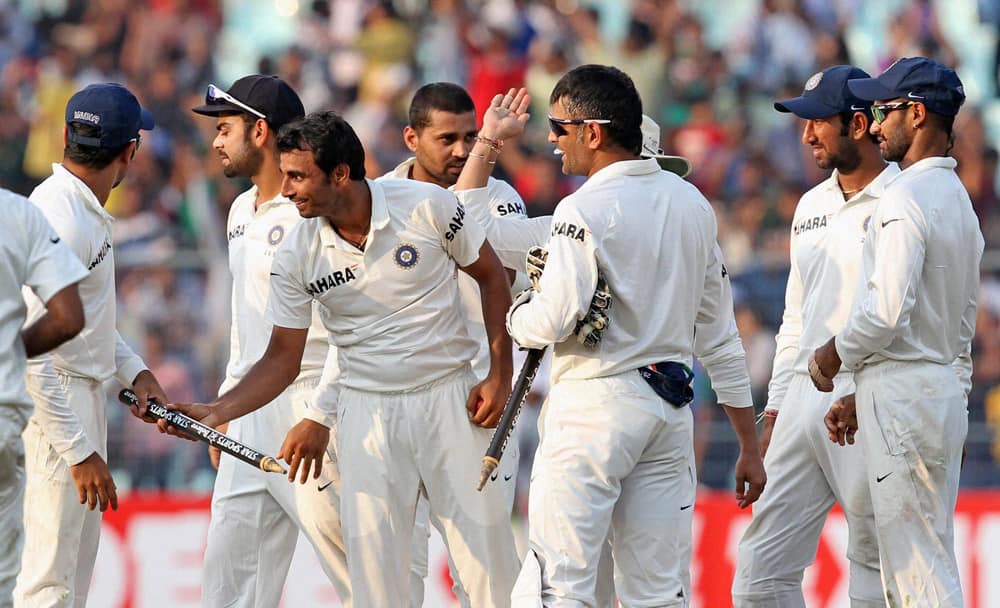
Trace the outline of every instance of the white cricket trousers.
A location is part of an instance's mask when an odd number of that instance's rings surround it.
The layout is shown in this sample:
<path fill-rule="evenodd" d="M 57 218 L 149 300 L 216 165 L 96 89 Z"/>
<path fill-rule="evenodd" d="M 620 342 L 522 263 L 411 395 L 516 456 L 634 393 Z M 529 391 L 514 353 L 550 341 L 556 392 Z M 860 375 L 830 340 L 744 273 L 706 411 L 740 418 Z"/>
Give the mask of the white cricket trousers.
<path fill-rule="evenodd" d="M 70 475 L 67 463 L 55 450 L 38 421 L 40 405 L 44 402 L 52 402 L 71 409 L 76 415 L 90 444 L 106 462 L 107 458 L 106 397 L 101 383 L 89 378 L 75 377 L 56 372 L 49 375 L 30 373 L 26 375 L 27 388 L 37 408 L 24 431 L 26 485 L 24 501 L 29 507 L 24 510 L 24 544 L 21 567 L 15 590 L 15 606 L 28 608 L 71 607 L 83 608 L 86 603 L 99 543 L 102 513 L 79 503 L 79 495 Z"/>
<path fill-rule="evenodd" d="M 311 543 L 323 569 L 344 605 L 350 606 L 350 587 L 340 522 L 339 479 L 332 438 L 320 479 L 310 478 L 306 484 L 290 483 L 286 476 L 261 471 L 227 454 L 222 455 L 213 494 L 211 518 L 204 560 L 202 606 L 209 607 L 273 608 L 278 607 L 300 529 Z M 289 429 L 299 421 L 318 378 L 296 381 L 268 405 L 230 423 L 227 435 L 272 457 L 277 453 Z"/>
<path fill-rule="evenodd" d="M 488 484 L 481 493 L 476 491 L 481 462 L 493 432 L 471 424 L 464 404 L 476 379 L 467 365 L 445 377 L 406 393 L 378 393 L 345 388 L 341 392 L 337 438 L 341 477 L 342 520 L 355 608 L 404 606 L 410 596 L 410 557 L 418 495 L 428 498 L 431 522 L 443 537 L 460 584 L 467 595 L 464 606 L 477 608 L 508 607 L 518 564 L 506 501 L 500 484 Z"/>
<path fill-rule="evenodd" d="M 765 460 L 768 483 L 760 498 L 753 506 L 753 517 L 740 542 L 733 588 L 733 600 L 736 608 L 806 608 L 802 585 L 804 570 L 814 561 L 821 533 L 828 514 L 835 502 L 841 504 L 848 526 L 847 557 L 850 565 L 849 595 L 852 608 L 876 608 L 884 606 L 876 533 L 866 464 L 860 438 L 873 429 L 861 428 L 857 444 L 842 447 L 829 440 L 823 419 L 832 404 L 841 397 L 855 391 L 851 374 L 840 374 L 835 378 L 836 390 L 832 393 L 819 393 L 807 374 L 794 374 L 775 425 Z"/>
<path fill-rule="evenodd" d="M 958 494 L 961 454 L 968 430 L 967 398 L 952 367 L 928 362 L 887 361 L 864 367 L 856 374 L 859 435 L 869 467 L 868 483 L 871 490 L 886 601 L 890 605 L 911 608 L 958 608 L 964 605 L 954 549 L 953 516 Z"/>
<path fill-rule="evenodd" d="M 561 381 L 553 386 L 539 422 L 540 443 L 534 460 L 529 498 L 529 550 L 511 598 L 514 608 L 594 607 L 600 558 L 606 539 L 611 536 L 615 586 L 623 607 L 688 607 L 690 592 L 691 527 L 696 485 L 692 439 L 693 419 L 690 407 L 676 408 L 662 401 L 634 370 L 609 377 L 574 381 Z M 661 409 L 663 418 L 648 413 L 651 408 Z"/>
<path fill-rule="evenodd" d="M 26 417 L 19 406 L 0 404 L 0 608 L 10 608 L 13 604 L 13 593 L 15 582 L 20 566 L 21 551 L 23 540 L 22 509 L 24 490 L 24 450 L 21 435 L 26 423 Z"/>

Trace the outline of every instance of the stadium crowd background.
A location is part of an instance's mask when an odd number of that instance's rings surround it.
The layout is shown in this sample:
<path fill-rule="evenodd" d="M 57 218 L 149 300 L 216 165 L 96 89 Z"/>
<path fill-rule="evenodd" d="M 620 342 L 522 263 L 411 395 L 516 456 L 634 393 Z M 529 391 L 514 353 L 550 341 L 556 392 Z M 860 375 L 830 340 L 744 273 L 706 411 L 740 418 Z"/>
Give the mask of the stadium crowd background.
<path fill-rule="evenodd" d="M 996 0 L 633 0 L 398 0 L 389 3 L 366 0 L 0 0 L 0 185 L 27 195 L 60 158 L 64 105 L 74 91 L 94 81 L 125 83 L 157 119 L 125 183 L 112 194 L 121 333 L 144 357 L 174 401 L 206 400 L 214 395 L 223 377 L 229 341 L 229 277 L 224 226 L 228 205 L 248 184 L 225 178 L 211 145 L 215 124 L 188 111 L 202 102 L 208 82 L 227 88 L 236 77 L 254 72 L 279 74 L 297 89 L 308 111 L 331 108 L 345 115 L 366 145 L 368 176 L 377 177 L 408 156 L 401 135 L 412 90 L 427 82 L 443 80 L 466 85 L 481 110 L 496 91 L 524 84 L 533 96 L 532 121 L 520 145 L 505 147 L 496 172 L 517 187 L 533 215 L 547 213 L 581 182 L 563 176 L 546 140 L 547 95 L 560 75 L 581 62 L 614 64 L 633 76 L 647 112 L 662 124 L 664 150 L 691 158 L 694 168 L 690 178 L 712 202 L 719 219 L 719 235 L 736 291 L 738 324 L 746 347 L 757 409 L 763 408 L 788 269 L 788 230 L 798 196 L 824 177 L 800 142 L 801 124 L 772 110 L 774 99 L 798 95 L 806 78 L 823 67 L 850 62 L 876 74 L 900 56 L 926 55 L 958 68 L 969 98 L 956 123 L 955 157 L 980 219 L 987 245 L 974 353 L 974 386 L 970 401 L 970 434 L 962 487 L 1000 487 L 1000 197 L 997 190 L 1000 111 L 997 80 L 1000 3 Z M 130 488 L 209 491 L 214 477 L 204 448 L 163 436 L 112 406 L 109 457 L 120 491 Z M 696 444 L 701 482 L 709 487 L 727 488 L 738 448 L 702 371 L 698 374 Z M 525 483 L 534 442 L 533 423 L 546 387 L 538 386 L 519 426 Z"/>

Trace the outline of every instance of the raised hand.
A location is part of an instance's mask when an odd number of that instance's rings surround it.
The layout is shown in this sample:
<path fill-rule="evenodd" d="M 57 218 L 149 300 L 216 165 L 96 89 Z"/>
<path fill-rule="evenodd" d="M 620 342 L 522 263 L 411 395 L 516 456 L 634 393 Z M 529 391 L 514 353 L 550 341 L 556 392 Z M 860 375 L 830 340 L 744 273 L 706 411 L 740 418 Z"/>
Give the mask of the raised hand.
<path fill-rule="evenodd" d="M 482 137 L 501 141 L 521 135 L 530 116 L 527 111 L 530 104 L 530 97 L 525 88 L 516 89 L 512 88 L 505 94 L 497 94 L 493 99 L 483 115 L 483 125 L 479 132 Z"/>

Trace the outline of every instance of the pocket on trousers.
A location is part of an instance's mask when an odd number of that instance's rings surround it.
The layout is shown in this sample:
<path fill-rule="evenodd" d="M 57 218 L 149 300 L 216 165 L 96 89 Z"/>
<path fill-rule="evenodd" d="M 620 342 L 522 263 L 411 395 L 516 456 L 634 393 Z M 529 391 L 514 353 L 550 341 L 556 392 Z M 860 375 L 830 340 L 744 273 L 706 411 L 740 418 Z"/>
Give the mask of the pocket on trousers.
<path fill-rule="evenodd" d="M 885 450 L 887 455 L 896 456 L 904 454 L 907 450 L 909 430 L 902 427 L 897 422 L 894 417 L 890 415 L 889 409 L 884 404 L 880 404 L 876 396 L 873 400 L 872 409 Z"/>

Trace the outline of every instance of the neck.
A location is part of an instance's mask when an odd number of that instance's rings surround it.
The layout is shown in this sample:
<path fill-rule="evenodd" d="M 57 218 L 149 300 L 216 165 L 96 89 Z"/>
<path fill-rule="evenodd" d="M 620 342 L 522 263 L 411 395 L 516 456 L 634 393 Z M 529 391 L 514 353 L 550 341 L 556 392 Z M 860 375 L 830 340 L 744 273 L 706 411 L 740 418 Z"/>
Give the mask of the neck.
<path fill-rule="evenodd" d="M 116 184 L 117 174 L 114 167 L 114 163 L 102 169 L 98 170 L 79 164 L 65 158 L 62 162 L 63 167 L 86 184 L 98 200 L 102 207 L 105 206 L 111 191 Z"/>
<path fill-rule="evenodd" d="M 640 157 L 635 154 L 618 149 L 614 150 L 599 150 L 595 152 L 593 161 L 590 170 L 587 175 L 588 178 L 604 168 L 616 162 L 635 160 L 640 160 Z"/>
<path fill-rule="evenodd" d="M 262 202 L 266 202 L 275 198 L 281 193 L 282 176 L 278 164 L 277 157 L 269 150 L 266 154 L 259 170 L 255 175 L 251 176 L 251 180 L 257 188 L 258 193 L 255 208 Z"/>
<path fill-rule="evenodd" d="M 344 188 L 344 197 L 338 204 L 333 214 L 325 216 L 333 228 L 345 238 L 356 243 L 366 236 L 370 228 L 372 213 L 372 199 L 371 192 L 365 180 L 357 181 L 352 180 Z"/>
<path fill-rule="evenodd" d="M 419 162 L 414 161 L 410 167 L 408 173 L 409 178 L 417 181 L 435 184 L 445 189 L 446 189 L 455 184 L 449 184 L 437 179 L 429 173 L 421 166 Z"/>
<path fill-rule="evenodd" d="M 846 199 L 849 198 L 869 185 L 884 169 L 886 165 L 876 150 L 874 154 L 867 154 L 862 157 L 862 161 L 859 166 L 849 172 L 845 172 L 838 170 L 838 179 L 839 185 Z"/>
<path fill-rule="evenodd" d="M 903 158 L 899 162 L 900 169 L 905 169 L 917 162 L 926 158 L 946 156 L 949 144 L 947 135 L 939 129 L 923 126 L 917 131 L 911 144 Z"/>

